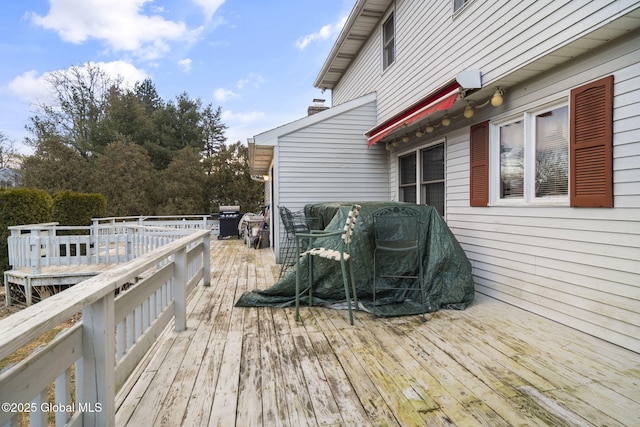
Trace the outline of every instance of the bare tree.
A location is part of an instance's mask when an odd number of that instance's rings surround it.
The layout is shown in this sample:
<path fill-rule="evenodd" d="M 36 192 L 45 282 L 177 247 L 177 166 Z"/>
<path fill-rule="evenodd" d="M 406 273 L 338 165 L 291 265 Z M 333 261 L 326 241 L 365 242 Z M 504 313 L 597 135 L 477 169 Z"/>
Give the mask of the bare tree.
<path fill-rule="evenodd" d="M 19 157 L 17 152 L 15 148 L 14 141 L 10 139 L 0 130 L 0 167 L 16 167 Z"/>
<path fill-rule="evenodd" d="M 98 66 L 88 63 L 82 66 L 74 66 L 66 70 L 51 73 L 47 79 L 52 89 L 55 101 L 52 105 L 41 103 L 36 106 L 37 113 L 30 120 L 30 124 L 25 127 L 33 134 L 34 138 L 27 141 L 35 147 L 42 141 L 52 138 L 59 138 L 67 145 L 74 148 L 84 157 L 91 157 L 99 144 L 100 123 L 105 113 L 105 105 L 110 88 L 121 84 L 122 78 L 113 79 L 103 70 Z"/>

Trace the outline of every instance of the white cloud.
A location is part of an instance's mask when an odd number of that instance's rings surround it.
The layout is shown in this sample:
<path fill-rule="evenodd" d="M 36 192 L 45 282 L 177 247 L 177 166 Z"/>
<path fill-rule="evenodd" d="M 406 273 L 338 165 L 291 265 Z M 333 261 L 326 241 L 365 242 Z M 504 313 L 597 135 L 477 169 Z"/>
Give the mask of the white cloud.
<path fill-rule="evenodd" d="M 35 69 L 24 73 L 14 78 L 7 86 L 10 92 L 24 100 L 35 103 L 52 104 L 55 100 L 53 98 L 49 78 L 52 73 L 66 72 L 68 70 L 60 70 L 39 74 Z M 113 79 L 122 78 L 124 85 L 131 86 L 137 82 L 141 81 L 148 77 L 147 73 L 124 61 L 114 61 L 112 62 L 99 62 L 90 64 L 98 67 Z"/>
<path fill-rule="evenodd" d="M 304 36 L 298 39 L 295 44 L 300 50 L 304 50 L 310 43 L 318 41 L 322 41 L 330 39 L 337 35 L 342 29 L 347 19 L 347 16 L 345 16 L 335 23 L 324 25 L 319 31 Z"/>
<path fill-rule="evenodd" d="M 219 102 L 224 102 L 230 99 L 236 98 L 240 97 L 240 94 L 236 93 L 231 90 L 230 90 L 223 88 L 219 88 L 215 90 L 213 95 L 215 99 Z"/>
<path fill-rule="evenodd" d="M 190 58 L 186 58 L 178 61 L 178 66 L 185 72 L 190 72 L 192 68 L 192 61 Z"/>
<path fill-rule="evenodd" d="M 91 65 L 96 66 L 100 68 L 113 78 L 122 77 L 124 84 L 131 86 L 137 82 L 140 82 L 150 76 L 145 71 L 136 67 L 132 64 L 122 60 L 106 62 L 92 62 Z"/>
<path fill-rule="evenodd" d="M 32 70 L 19 75 L 6 85 L 10 92 L 24 100 L 48 103 L 52 100 L 49 85 L 47 78 L 48 73 L 38 75 L 38 71 Z"/>
<path fill-rule="evenodd" d="M 252 123 L 261 119 L 265 116 L 264 112 L 258 111 L 254 111 L 235 113 L 232 110 L 222 111 L 222 122 L 234 124 L 235 123 L 244 125 Z"/>
<path fill-rule="evenodd" d="M 201 7 L 205 15 L 206 20 L 209 21 L 213 16 L 217 10 L 226 0 L 193 0 L 194 3 Z"/>
<path fill-rule="evenodd" d="M 34 24 L 57 32 L 62 39 L 71 43 L 80 44 L 90 39 L 96 39 L 106 44 L 110 49 L 120 52 L 131 52 L 140 58 L 151 59 L 159 58 L 170 49 L 170 42 L 195 40 L 201 29 L 189 30 L 184 22 L 167 20 L 158 14 L 144 15 L 143 6 L 151 0 L 50 0 L 50 9 L 47 15 L 41 16 L 34 13 L 29 16 Z"/>
<path fill-rule="evenodd" d="M 234 143 L 239 141 L 245 144 L 248 138 L 260 133 L 260 129 L 264 129 L 264 124 L 260 122 L 266 117 L 265 113 L 258 111 L 252 111 L 235 113 L 235 112 L 229 110 L 225 111 L 223 110 L 221 118 L 223 123 L 225 123 L 228 127 L 225 134 L 229 143 Z"/>
<path fill-rule="evenodd" d="M 249 86 L 257 88 L 261 86 L 265 81 L 265 80 L 260 74 L 256 73 L 250 73 L 248 77 L 239 80 L 236 85 L 238 89 L 242 89 Z"/>

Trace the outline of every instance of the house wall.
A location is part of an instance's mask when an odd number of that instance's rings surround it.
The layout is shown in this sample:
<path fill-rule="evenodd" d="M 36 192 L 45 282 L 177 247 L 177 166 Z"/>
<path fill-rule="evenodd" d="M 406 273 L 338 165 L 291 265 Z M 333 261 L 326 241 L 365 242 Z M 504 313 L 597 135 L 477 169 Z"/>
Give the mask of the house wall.
<path fill-rule="evenodd" d="M 436 134 L 408 147 L 398 147 L 403 151 L 440 139 L 446 138 L 446 220 L 472 263 L 476 290 L 633 350 L 640 351 L 640 35 L 636 33 L 616 41 L 590 54 L 577 58 L 569 64 L 512 88 L 501 109 L 484 108 L 470 121 L 462 119 L 453 122 L 459 127 L 445 134 Z M 486 120 L 496 120 L 547 102 L 567 97 L 570 89 L 610 74 L 614 74 L 614 163 L 614 208 L 572 208 L 568 206 L 492 206 L 480 208 L 469 206 L 469 125 Z M 390 164 L 391 191 L 397 188 L 396 157 L 394 152 Z"/>
<path fill-rule="evenodd" d="M 18 187 L 20 184 L 20 177 L 19 173 L 12 169 L 3 166 L 0 170 L 0 188 L 9 188 Z"/>
<path fill-rule="evenodd" d="M 381 58 L 381 30 L 377 27 L 331 94 L 335 105 L 376 90 L 378 97 L 378 123 L 382 122 L 425 96 L 452 79 L 458 73 L 466 69 L 478 69 L 482 71 L 483 86 L 487 86 L 517 69 L 538 59 L 600 26 L 638 2 L 629 0 L 587 0 L 488 1 L 474 0 L 453 16 L 451 0 L 410 1 L 398 0 L 391 6 L 396 14 L 396 62 L 383 72 Z M 553 61 L 566 61 L 569 57 L 549 59 Z"/>
<path fill-rule="evenodd" d="M 277 206 L 285 206 L 294 211 L 302 209 L 306 204 L 333 201 L 389 201 L 388 153 L 379 145 L 368 150 L 364 132 L 375 125 L 376 102 L 372 101 L 361 106 L 304 127 L 279 137 L 274 153 L 275 194 L 273 194 L 273 210 L 276 221 L 275 235 L 280 237 L 274 241 L 277 255 L 283 231 L 277 212 Z M 331 114 L 328 110 L 322 113 Z"/>

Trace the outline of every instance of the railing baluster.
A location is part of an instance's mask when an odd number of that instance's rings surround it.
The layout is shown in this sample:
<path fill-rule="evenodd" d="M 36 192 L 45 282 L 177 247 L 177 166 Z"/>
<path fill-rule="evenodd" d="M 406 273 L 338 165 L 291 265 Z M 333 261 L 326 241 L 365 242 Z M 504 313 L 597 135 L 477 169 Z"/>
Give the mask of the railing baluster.
<path fill-rule="evenodd" d="M 55 414 L 55 421 L 57 426 L 63 426 L 70 417 L 70 413 L 59 410 L 66 407 L 70 404 L 71 390 L 70 386 L 71 384 L 71 369 L 67 369 L 64 373 L 57 377 L 55 381 L 55 402 L 58 406 L 58 410 Z"/>
<path fill-rule="evenodd" d="M 100 408 L 100 411 L 85 411 L 83 415 L 83 426 L 113 426 L 115 422 L 115 382 L 114 377 L 115 355 L 115 346 L 113 335 L 115 329 L 114 312 L 114 296 L 111 291 L 102 298 L 84 309 L 82 317 L 83 331 L 83 356 L 81 360 L 83 375 L 83 383 L 77 385 L 81 390 L 79 402 L 86 404 L 88 408 L 95 409 Z"/>
<path fill-rule="evenodd" d="M 174 308 L 175 316 L 175 331 L 182 331 L 186 329 L 186 291 L 187 273 L 186 269 L 187 265 L 187 252 L 185 247 L 174 255 L 174 262 L 175 266 L 173 279 L 175 302 Z"/>
<path fill-rule="evenodd" d="M 31 402 L 31 406 L 29 414 L 29 421 L 30 427 L 47 427 L 48 423 L 48 412 L 44 411 L 43 410 L 48 401 L 47 393 L 47 389 L 45 387 Z"/>
<path fill-rule="evenodd" d="M 128 349 L 132 347 L 134 342 L 135 342 L 134 333 L 134 313 L 129 313 L 126 318 L 126 347 L 125 352 L 129 350 Z"/>
<path fill-rule="evenodd" d="M 116 347 L 117 360 L 120 360 L 124 355 L 126 351 L 126 346 L 125 342 L 126 330 L 125 323 L 126 322 L 122 321 L 117 324 L 116 329 L 116 343 L 117 343 Z"/>

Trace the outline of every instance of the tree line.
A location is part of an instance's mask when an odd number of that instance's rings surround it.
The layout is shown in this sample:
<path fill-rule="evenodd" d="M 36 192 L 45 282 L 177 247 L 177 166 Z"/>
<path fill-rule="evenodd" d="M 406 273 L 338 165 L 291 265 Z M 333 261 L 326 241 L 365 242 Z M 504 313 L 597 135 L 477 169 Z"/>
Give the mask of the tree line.
<path fill-rule="evenodd" d="M 50 74 L 48 80 L 53 90 L 53 102 L 38 104 L 26 127 L 30 135 L 24 141 L 34 149 L 34 154 L 21 158 L 22 186 L 46 190 L 51 193 L 65 190 L 103 194 L 107 199 L 107 216 L 198 214 L 216 212 L 218 205 L 239 204 L 244 212 L 258 211 L 263 199 L 263 184 L 250 178 L 248 166 L 248 148 L 239 142 L 226 144 L 225 127 L 221 119 L 221 110 L 183 93 L 170 100 L 160 98 L 151 78 L 129 87 L 120 78 L 113 78 L 97 66 L 86 64 Z"/>

